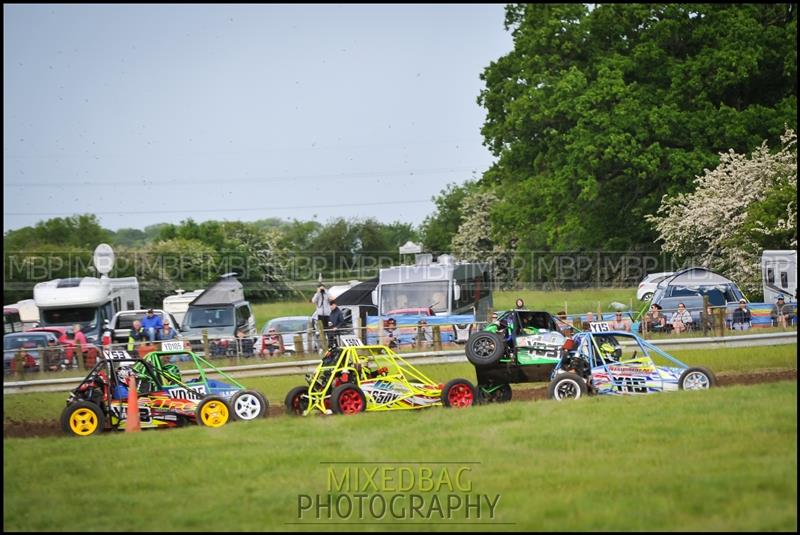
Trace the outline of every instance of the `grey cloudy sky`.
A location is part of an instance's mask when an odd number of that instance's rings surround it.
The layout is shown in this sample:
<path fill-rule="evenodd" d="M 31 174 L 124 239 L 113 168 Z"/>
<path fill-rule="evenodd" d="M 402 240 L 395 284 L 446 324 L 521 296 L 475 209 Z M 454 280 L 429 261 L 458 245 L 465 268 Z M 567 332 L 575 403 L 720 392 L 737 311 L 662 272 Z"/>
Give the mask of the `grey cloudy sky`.
<path fill-rule="evenodd" d="M 52 217 L 95 212 L 104 226 L 113 230 L 187 219 L 252 220 L 270 217 L 327 220 L 336 217 L 374 217 L 383 222 L 402 221 L 417 225 L 435 209 L 430 199 L 451 182 L 460 183 L 483 172 L 494 161 L 479 135 L 486 113 L 475 101 L 483 85 L 478 76 L 487 65 L 513 48 L 510 34 L 503 29 L 504 5 L 5 5 L 4 10 L 4 231 Z"/>

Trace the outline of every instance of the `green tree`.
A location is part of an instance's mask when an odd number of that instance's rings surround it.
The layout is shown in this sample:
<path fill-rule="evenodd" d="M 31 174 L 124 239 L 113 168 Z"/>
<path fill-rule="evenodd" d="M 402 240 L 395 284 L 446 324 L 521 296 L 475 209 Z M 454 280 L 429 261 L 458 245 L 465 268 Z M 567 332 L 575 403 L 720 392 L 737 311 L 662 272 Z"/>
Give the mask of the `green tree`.
<path fill-rule="evenodd" d="M 423 242 L 424 251 L 437 255 L 444 253 L 449 253 L 452 240 L 463 220 L 462 205 L 467 194 L 474 190 L 476 186 L 474 182 L 468 181 L 461 185 L 450 183 L 433 200 L 436 205 L 436 210 L 423 221 L 420 232 Z"/>
<path fill-rule="evenodd" d="M 529 4 L 508 6 L 505 26 L 513 34 L 514 50 L 490 64 L 481 75 L 486 84 L 477 101 L 488 110 L 482 131 L 486 145 L 498 159 L 480 182 L 494 189 L 500 200 L 492 215 L 495 221 L 520 240 L 520 248 L 565 250 L 585 247 L 610 249 L 649 248 L 656 235 L 643 217 L 656 211 L 662 197 L 691 189 L 693 176 L 718 164 L 718 153 L 730 149 L 747 153 L 766 139 L 776 143 L 786 124 L 796 127 L 796 4 L 596 4 L 593 10 L 578 4 Z"/>

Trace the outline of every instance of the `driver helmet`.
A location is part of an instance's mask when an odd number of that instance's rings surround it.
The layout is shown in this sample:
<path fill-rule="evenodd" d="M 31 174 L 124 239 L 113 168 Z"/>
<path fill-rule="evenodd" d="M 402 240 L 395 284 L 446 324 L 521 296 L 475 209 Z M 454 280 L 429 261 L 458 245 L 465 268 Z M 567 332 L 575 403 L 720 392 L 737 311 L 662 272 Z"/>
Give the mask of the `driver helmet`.
<path fill-rule="evenodd" d="M 615 348 L 610 342 L 606 342 L 601 344 L 599 348 L 604 357 L 610 360 L 618 360 L 621 355 L 621 348 Z"/>

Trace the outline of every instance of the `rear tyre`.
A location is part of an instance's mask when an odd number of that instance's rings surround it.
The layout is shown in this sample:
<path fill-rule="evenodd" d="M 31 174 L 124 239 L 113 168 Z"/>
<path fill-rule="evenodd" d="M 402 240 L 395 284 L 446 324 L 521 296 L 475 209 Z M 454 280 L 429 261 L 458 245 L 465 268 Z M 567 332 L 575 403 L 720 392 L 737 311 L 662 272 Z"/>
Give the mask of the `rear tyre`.
<path fill-rule="evenodd" d="M 252 420 L 266 416 L 268 411 L 268 403 L 264 395 L 257 391 L 251 390 L 244 390 L 235 394 L 231 400 L 231 405 L 233 409 L 233 415 L 236 420 L 243 420 L 247 421 Z"/>
<path fill-rule="evenodd" d="M 203 399 L 198 405 L 195 411 L 196 420 L 199 425 L 216 428 L 222 426 L 231 421 L 232 410 L 230 406 L 224 398 L 217 396 L 210 396 Z"/>
<path fill-rule="evenodd" d="M 75 436 L 88 436 L 99 433 L 104 429 L 105 421 L 105 417 L 101 409 L 95 403 L 84 401 L 79 401 L 66 407 L 63 411 L 61 417 L 61 422 L 62 430 L 66 433 Z"/>
<path fill-rule="evenodd" d="M 470 407 L 476 402 L 476 392 L 471 382 L 465 379 L 458 378 L 448 382 L 442 392 L 442 402 L 445 407 L 460 408 Z"/>
<path fill-rule="evenodd" d="M 499 385 L 479 385 L 477 389 L 479 401 L 483 404 L 498 403 L 502 403 L 510 401 L 512 398 L 512 389 L 510 385 L 506 383 Z"/>
<path fill-rule="evenodd" d="M 588 391 L 586 383 L 584 379 L 577 375 L 572 373 L 559 374 L 548 386 L 548 398 L 560 401 L 567 399 L 579 399 L 587 395 Z"/>
<path fill-rule="evenodd" d="M 362 390 L 357 386 L 350 383 L 344 383 L 334 389 L 331 396 L 332 400 L 332 409 L 335 414 L 357 414 L 366 411 L 366 397 Z"/>
<path fill-rule="evenodd" d="M 465 349 L 466 355 L 469 361 L 476 366 L 490 366 L 498 362 L 505 352 L 505 342 L 501 334 L 485 331 L 482 331 L 471 334 L 467 342 Z"/>
<path fill-rule="evenodd" d="M 285 399 L 285 403 L 284 403 L 287 414 L 292 415 L 302 416 L 307 409 L 309 404 L 308 392 L 309 388 L 308 386 L 298 386 L 289 391 Z"/>
<path fill-rule="evenodd" d="M 680 377 L 678 384 L 681 390 L 701 390 L 708 389 L 716 385 L 716 378 L 710 370 L 702 367 L 693 367 L 685 370 Z"/>

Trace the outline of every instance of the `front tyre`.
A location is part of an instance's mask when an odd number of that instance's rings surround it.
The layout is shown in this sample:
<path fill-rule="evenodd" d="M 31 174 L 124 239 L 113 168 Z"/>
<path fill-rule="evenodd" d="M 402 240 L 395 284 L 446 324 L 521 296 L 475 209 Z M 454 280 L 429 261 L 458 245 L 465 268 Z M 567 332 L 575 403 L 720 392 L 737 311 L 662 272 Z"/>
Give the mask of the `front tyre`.
<path fill-rule="evenodd" d="M 579 376 L 573 373 L 562 373 L 552 380 L 548 387 L 548 398 L 560 401 L 567 399 L 579 399 L 587 395 L 588 391 L 585 380 Z"/>
<path fill-rule="evenodd" d="M 233 415 L 236 420 L 241 420 L 248 421 L 267 416 L 268 407 L 268 403 L 264 395 L 257 391 L 251 390 L 244 390 L 235 394 L 231 400 L 231 405 L 233 409 Z"/>
<path fill-rule="evenodd" d="M 678 385 L 681 390 L 705 390 L 717 385 L 716 377 L 710 370 L 700 367 L 693 367 L 685 370 L 679 379 Z"/>
<path fill-rule="evenodd" d="M 196 420 L 199 425 L 216 428 L 221 427 L 231 420 L 232 411 L 225 399 L 218 396 L 210 396 L 203 399 L 198 405 L 195 411 Z"/>
<path fill-rule="evenodd" d="M 290 415 L 303 416 L 309 405 L 308 386 L 299 386 L 290 390 L 285 399 L 285 403 L 286 413 Z"/>
<path fill-rule="evenodd" d="M 334 389 L 331 396 L 332 400 L 332 409 L 335 414 L 357 414 L 365 411 L 367 403 L 365 395 L 359 387 L 350 383 L 343 383 Z"/>
<path fill-rule="evenodd" d="M 442 402 L 445 407 L 460 408 L 470 407 L 475 403 L 476 397 L 475 389 L 470 381 L 463 379 L 454 379 L 447 383 L 441 393 Z"/>
<path fill-rule="evenodd" d="M 62 413 L 61 418 L 61 424 L 63 432 L 76 436 L 88 436 L 99 433 L 103 430 L 105 423 L 105 419 L 104 414 L 100 407 L 94 403 L 85 401 L 79 401 L 66 407 Z"/>

